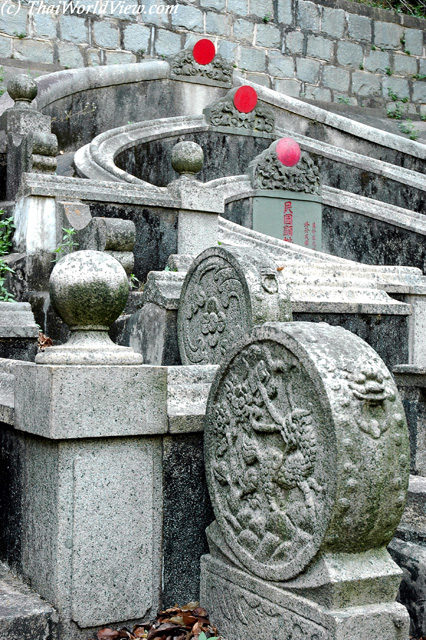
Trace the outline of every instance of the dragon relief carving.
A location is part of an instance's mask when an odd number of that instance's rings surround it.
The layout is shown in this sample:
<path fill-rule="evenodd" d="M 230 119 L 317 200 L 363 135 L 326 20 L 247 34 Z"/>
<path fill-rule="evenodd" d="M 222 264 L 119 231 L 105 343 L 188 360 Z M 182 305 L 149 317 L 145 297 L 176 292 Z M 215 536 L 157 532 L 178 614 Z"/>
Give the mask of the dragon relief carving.
<path fill-rule="evenodd" d="M 272 133 L 275 125 L 275 120 L 273 112 L 263 105 L 257 105 L 254 110 L 248 113 L 241 113 L 235 107 L 232 99 L 226 99 L 219 102 L 206 110 L 206 116 L 212 126 L 221 127 L 233 127 L 245 129 L 249 131 L 256 131 L 266 133 Z"/>
<path fill-rule="evenodd" d="M 238 374 L 234 372 L 234 366 L 225 380 L 215 409 L 213 422 L 214 456 L 210 463 L 215 486 L 215 491 L 226 526 L 231 530 L 233 539 L 259 563 L 284 564 L 313 539 L 314 532 L 318 527 L 318 506 L 321 502 L 322 488 L 315 476 L 317 452 L 316 423 L 311 403 L 304 402 L 300 392 L 293 392 L 295 378 L 302 380 L 295 372 L 299 369 L 296 362 L 275 361 L 266 346 L 252 345 L 244 350 Z"/>
<path fill-rule="evenodd" d="M 212 81 L 224 83 L 230 86 L 232 77 L 233 69 L 231 65 L 219 55 L 217 54 L 211 63 L 205 65 L 201 65 L 196 62 L 194 58 L 191 50 L 184 50 L 175 56 L 171 61 L 171 71 L 173 75 L 178 76 L 205 78 Z"/>
<path fill-rule="evenodd" d="M 320 179 L 318 169 L 313 161 L 306 152 L 302 152 L 300 160 L 297 165 L 290 167 L 284 166 L 279 160 L 275 151 L 275 147 L 270 147 L 256 158 L 249 166 L 249 172 L 253 187 L 257 189 L 273 190 L 278 189 L 299 192 L 304 192 L 310 194 L 320 194 Z"/>

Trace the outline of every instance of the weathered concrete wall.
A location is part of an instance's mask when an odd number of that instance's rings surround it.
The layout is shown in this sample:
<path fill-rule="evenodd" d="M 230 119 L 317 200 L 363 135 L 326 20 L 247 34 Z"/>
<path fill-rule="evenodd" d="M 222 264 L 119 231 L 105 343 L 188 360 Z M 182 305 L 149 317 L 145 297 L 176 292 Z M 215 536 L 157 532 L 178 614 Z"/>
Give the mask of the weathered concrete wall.
<path fill-rule="evenodd" d="M 426 75 L 424 32 L 426 21 L 342 0 L 279 0 L 180 0 L 173 5 L 163 0 L 103 0 L 106 10 L 102 16 L 96 0 L 72 0 L 72 4 L 58 0 L 35 0 L 26 6 L 10 1 L 0 16 L 0 57 L 75 67 L 136 62 L 145 57 L 163 58 L 174 54 L 204 36 L 213 38 L 219 53 L 229 60 L 250 79 L 296 97 L 336 102 L 348 99 L 351 103 L 373 106 L 389 103 L 388 89 L 401 97 L 410 99 L 410 110 L 426 112 L 426 82 L 418 79 Z"/>

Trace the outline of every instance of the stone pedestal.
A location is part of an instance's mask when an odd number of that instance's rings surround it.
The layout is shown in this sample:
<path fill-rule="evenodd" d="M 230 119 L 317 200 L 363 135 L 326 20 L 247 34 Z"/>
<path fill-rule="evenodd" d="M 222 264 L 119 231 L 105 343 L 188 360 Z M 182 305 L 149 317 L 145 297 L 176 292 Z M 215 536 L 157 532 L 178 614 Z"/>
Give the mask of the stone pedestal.
<path fill-rule="evenodd" d="M 202 558 L 200 599 L 204 606 L 208 606 L 211 620 L 228 640 L 239 640 L 244 637 L 253 640 L 259 637 L 259 630 L 267 629 L 268 637 L 278 640 L 283 638 L 290 640 L 364 640 L 378 638 L 385 640 L 406 640 L 408 635 L 408 615 L 404 606 L 392 601 L 396 594 L 401 576 L 395 564 L 388 558 L 387 574 L 385 578 L 394 582 L 391 598 L 383 603 L 383 592 L 379 589 L 368 598 L 372 601 L 358 605 L 327 607 L 308 597 L 304 597 L 275 583 L 257 578 L 219 558 L 209 555 Z M 346 602 L 354 601 L 353 592 L 359 587 L 360 577 L 359 567 L 355 568 L 347 583 Z M 368 557 L 363 560 L 366 567 L 370 564 L 370 572 L 365 573 L 365 589 L 371 588 L 371 570 L 377 558 Z M 336 569 L 344 566 L 343 554 L 335 559 Z M 338 580 L 338 572 L 332 577 Z M 383 576 L 377 575 L 379 581 Z"/>
<path fill-rule="evenodd" d="M 202 605 L 209 610 L 213 622 L 229 640 L 258 636 L 262 628 L 275 638 L 321 640 L 365 640 L 371 636 L 379 640 L 401 640 L 408 636 L 408 614 L 395 600 L 402 574 L 385 549 L 394 534 L 405 505 L 409 474 L 408 432 L 402 404 L 390 373 L 375 351 L 351 332 L 322 323 L 266 323 L 245 335 L 222 362 L 211 388 L 206 411 L 205 434 L 206 477 L 217 523 L 207 530 L 211 555 L 205 558 L 202 569 Z"/>
<path fill-rule="evenodd" d="M 39 330 L 35 322 L 31 307 L 29 303 L 17 302 L 0 302 L 0 358 L 12 358 L 18 360 L 26 360 L 33 361 L 37 351 L 37 339 L 39 334 Z"/>

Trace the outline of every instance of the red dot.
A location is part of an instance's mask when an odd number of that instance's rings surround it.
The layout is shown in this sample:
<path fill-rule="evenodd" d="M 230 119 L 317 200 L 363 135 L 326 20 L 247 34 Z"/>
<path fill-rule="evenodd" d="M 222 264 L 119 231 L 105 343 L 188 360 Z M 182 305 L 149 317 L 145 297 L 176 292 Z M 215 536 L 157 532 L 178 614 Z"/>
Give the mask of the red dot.
<path fill-rule="evenodd" d="M 252 111 L 256 106 L 258 98 L 257 93 L 252 87 L 248 86 L 241 86 L 236 92 L 234 96 L 234 104 L 237 110 L 242 113 L 248 113 Z"/>
<path fill-rule="evenodd" d="M 299 145 L 293 138 L 287 137 L 279 140 L 276 147 L 276 153 L 279 160 L 284 166 L 291 167 L 295 165 L 299 162 L 301 155 L 301 150 Z"/>
<path fill-rule="evenodd" d="M 201 39 L 203 40 L 198 41 L 193 48 L 193 56 L 196 62 L 201 65 L 206 65 L 210 63 L 214 58 L 216 53 L 214 44 L 210 40 L 206 39 Z"/>

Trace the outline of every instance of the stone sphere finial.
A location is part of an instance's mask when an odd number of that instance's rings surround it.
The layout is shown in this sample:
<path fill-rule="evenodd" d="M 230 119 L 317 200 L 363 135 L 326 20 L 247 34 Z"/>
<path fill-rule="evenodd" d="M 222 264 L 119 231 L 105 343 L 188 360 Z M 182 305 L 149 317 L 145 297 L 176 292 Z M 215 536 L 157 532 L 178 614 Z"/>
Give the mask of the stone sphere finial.
<path fill-rule="evenodd" d="M 72 333 L 70 340 L 64 345 L 49 348 L 35 358 L 38 364 L 142 364 L 142 356 L 133 352 L 130 348 L 116 346 L 109 337 L 108 331 L 125 307 L 129 291 L 128 279 L 125 270 L 117 260 L 106 253 L 90 250 L 69 253 L 57 263 L 53 270 L 50 278 L 49 289 L 52 305 L 58 314 L 70 328 Z"/>
<path fill-rule="evenodd" d="M 20 74 L 10 79 L 7 85 L 7 90 L 9 95 L 15 102 L 20 103 L 20 106 L 29 106 L 30 104 L 36 97 L 38 92 L 37 84 L 32 78 L 25 74 Z"/>
<path fill-rule="evenodd" d="M 204 154 L 202 147 L 196 143 L 191 141 L 183 141 L 178 143 L 174 146 L 172 151 L 171 162 L 174 170 L 181 175 L 191 176 L 199 172 L 203 166 Z"/>

